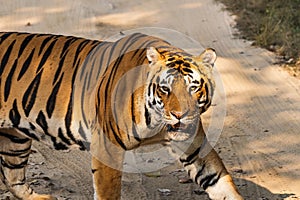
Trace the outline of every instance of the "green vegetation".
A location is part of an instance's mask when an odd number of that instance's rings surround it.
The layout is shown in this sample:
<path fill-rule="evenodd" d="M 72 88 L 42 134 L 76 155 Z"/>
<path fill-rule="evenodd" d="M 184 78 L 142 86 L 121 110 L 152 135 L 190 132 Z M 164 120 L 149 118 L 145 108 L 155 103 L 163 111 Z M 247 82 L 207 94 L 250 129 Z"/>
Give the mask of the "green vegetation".
<path fill-rule="evenodd" d="M 283 59 L 280 61 L 287 63 L 300 70 L 300 0 L 237 0 L 215 0 L 222 3 L 223 3 L 229 11 L 237 16 L 236 23 L 237 21 L 237 27 L 240 31 L 242 36 L 246 39 L 254 40 L 254 44 L 276 52 Z"/>

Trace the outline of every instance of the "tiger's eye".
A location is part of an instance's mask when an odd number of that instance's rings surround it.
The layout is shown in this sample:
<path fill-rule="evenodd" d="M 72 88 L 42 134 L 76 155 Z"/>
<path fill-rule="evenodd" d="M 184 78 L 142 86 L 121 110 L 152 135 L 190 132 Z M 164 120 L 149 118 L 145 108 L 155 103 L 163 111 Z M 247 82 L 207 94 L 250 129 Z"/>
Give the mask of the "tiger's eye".
<path fill-rule="evenodd" d="M 190 92 L 196 92 L 198 89 L 198 87 L 196 86 L 191 86 L 190 88 Z"/>
<path fill-rule="evenodd" d="M 170 88 L 169 88 L 166 86 L 160 86 L 159 89 L 160 91 L 166 94 L 170 93 Z"/>

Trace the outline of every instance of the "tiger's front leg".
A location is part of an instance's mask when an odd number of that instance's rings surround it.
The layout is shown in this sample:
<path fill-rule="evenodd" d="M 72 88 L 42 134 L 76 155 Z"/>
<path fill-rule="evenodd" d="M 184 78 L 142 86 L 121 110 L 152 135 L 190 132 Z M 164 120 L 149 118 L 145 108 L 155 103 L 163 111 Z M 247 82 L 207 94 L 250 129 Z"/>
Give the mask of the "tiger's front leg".
<path fill-rule="evenodd" d="M 101 162 L 95 157 L 92 157 L 92 171 L 93 175 L 94 187 L 95 192 L 94 197 L 95 200 L 115 200 L 120 199 L 121 195 L 121 182 L 122 172 L 116 169 L 110 168 L 112 167 L 107 166 Z"/>
<path fill-rule="evenodd" d="M 41 195 L 36 193 L 31 189 L 26 181 L 25 174 L 25 170 L 31 150 L 31 146 L 32 140 L 27 138 L 25 138 L 18 134 L 18 132 L 13 129 L 0 129 L 0 155 L 1 165 L 0 176 L 2 181 L 6 186 L 9 191 L 16 197 L 20 199 L 27 200 L 54 200 L 57 199 L 49 195 Z"/>
<path fill-rule="evenodd" d="M 124 155 L 125 151 L 117 146 L 106 139 L 104 134 L 96 133 L 92 135 L 91 149 L 92 157 L 92 162 L 91 164 L 93 176 L 94 192 L 94 200 L 117 200 L 121 198 L 121 183 L 123 164 Z"/>
<path fill-rule="evenodd" d="M 230 175 L 229 175 L 217 153 L 212 149 L 208 154 L 208 155 L 202 158 L 198 154 L 194 160 L 194 161 L 187 159 L 181 159 L 181 161 L 190 175 L 190 177 L 206 191 L 211 199 L 216 200 L 244 200 L 237 191 L 237 190 Z"/>
<path fill-rule="evenodd" d="M 219 156 L 206 140 L 203 129 L 199 134 L 195 137 L 191 145 L 187 149 L 184 154 L 180 158 L 181 162 L 188 173 L 192 180 L 202 187 L 208 194 L 212 200 L 243 200 L 243 198 L 238 192 L 235 186 L 231 177 L 227 171 Z M 205 140 L 207 142 L 201 142 Z"/>

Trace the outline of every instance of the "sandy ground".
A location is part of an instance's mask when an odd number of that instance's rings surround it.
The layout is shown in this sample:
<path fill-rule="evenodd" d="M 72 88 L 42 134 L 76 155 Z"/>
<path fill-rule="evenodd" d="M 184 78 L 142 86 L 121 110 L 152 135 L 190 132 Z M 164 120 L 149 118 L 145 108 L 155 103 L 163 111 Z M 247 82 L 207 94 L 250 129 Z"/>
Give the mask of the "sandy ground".
<path fill-rule="evenodd" d="M 242 195 L 247 199 L 255 200 L 300 199 L 300 81 L 294 78 L 274 64 L 274 55 L 264 50 L 253 47 L 249 42 L 234 38 L 235 31 L 232 27 L 234 23 L 230 15 L 222 10 L 222 6 L 215 3 L 211 0 L 151 0 L 75 0 L 62 1 L 56 0 L 49 1 L 29 0 L 12 0 L 8 1 L 0 0 L 0 31 L 13 31 L 41 32 L 81 36 L 94 39 L 104 39 L 129 29 L 145 27 L 161 27 L 179 31 L 198 41 L 205 47 L 212 47 L 216 49 L 219 56 L 216 66 L 225 87 L 226 98 L 215 104 L 216 108 L 221 105 L 226 111 L 226 116 L 221 136 L 217 141 L 215 148 L 219 153 L 228 169 L 233 176 Z M 50 193 L 61 199 L 92 199 L 93 191 L 90 169 L 90 152 L 73 151 L 68 153 L 50 150 L 42 144 L 35 144 L 28 168 L 28 179 L 35 190 L 42 193 Z M 150 174 L 139 173 L 135 174 L 125 174 L 123 180 L 122 196 L 123 200 L 146 199 L 208 199 L 201 189 L 192 183 L 182 184 L 177 181 L 181 178 L 186 176 L 179 165 L 175 163 Z M 13 199 L 4 187 L 0 183 L 0 199 Z M 148 164 L 156 164 L 161 158 L 152 158 L 144 161 Z M 216 119 L 222 122 L 222 117 L 216 115 Z M 167 193 L 158 189 L 170 189 Z M 159 162 L 167 163 L 172 161 L 164 160 Z"/>

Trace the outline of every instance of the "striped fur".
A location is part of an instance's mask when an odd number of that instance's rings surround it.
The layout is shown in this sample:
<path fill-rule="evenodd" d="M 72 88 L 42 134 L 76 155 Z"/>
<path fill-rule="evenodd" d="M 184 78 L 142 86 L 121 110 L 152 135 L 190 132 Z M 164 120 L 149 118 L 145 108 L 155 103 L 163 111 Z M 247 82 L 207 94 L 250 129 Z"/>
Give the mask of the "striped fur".
<path fill-rule="evenodd" d="M 115 42 L 96 41 L 80 38 L 46 34 L 8 33 L 0 33 L 0 154 L 1 164 L 0 177 L 12 193 L 17 197 L 23 199 L 55 199 L 51 196 L 37 194 L 26 184 L 25 171 L 32 140 L 41 141 L 59 150 L 74 148 L 92 151 L 92 168 L 95 192 L 95 199 L 120 199 L 121 174 L 124 152 L 142 145 L 157 143 L 164 143 L 180 155 L 180 160 L 193 180 L 207 190 L 212 199 L 242 199 L 238 194 L 230 177 L 219 157 L 206 141 L 199 115 L 209 109 L 214 89 L 214 82 L 212 76 L 212 67 L 216 58 L 214 50 L 208 49 L 199 56 L 193 56 L 161 39 L 137 33 L 125 37 Z M 208 147 L 210 152 L 201 156 L 202 150 Z"/>

